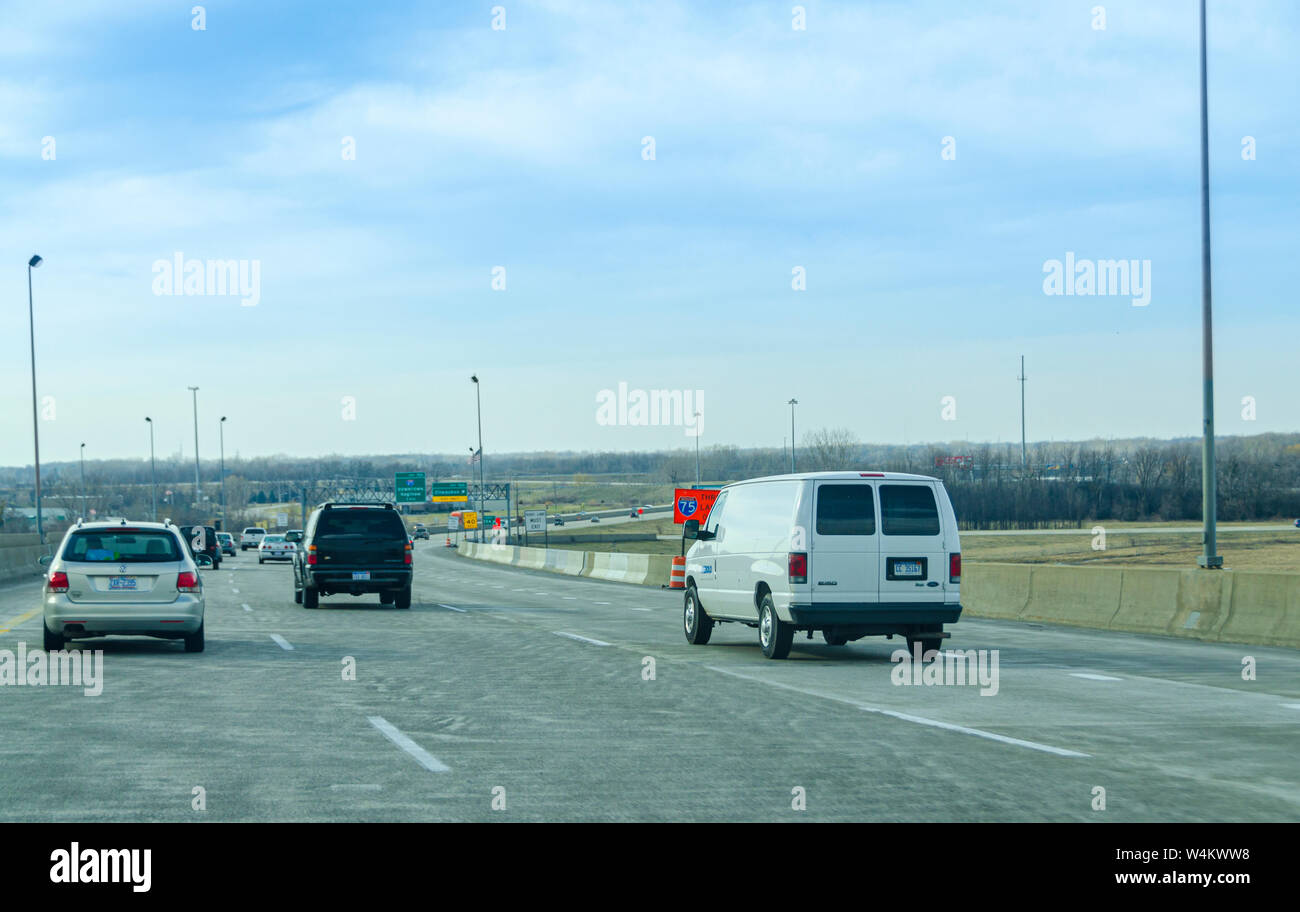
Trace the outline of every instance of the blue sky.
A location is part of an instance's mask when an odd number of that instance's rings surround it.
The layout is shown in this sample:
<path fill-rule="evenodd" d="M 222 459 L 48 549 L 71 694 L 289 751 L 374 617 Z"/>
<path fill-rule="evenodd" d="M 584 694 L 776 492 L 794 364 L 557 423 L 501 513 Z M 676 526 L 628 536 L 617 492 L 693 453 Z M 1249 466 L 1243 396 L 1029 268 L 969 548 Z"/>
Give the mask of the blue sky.
<path fill-rule="evenodd" d="M 47 261 L 36 273 L 38 392 L 54 404 L 41 426 L 43 459 L 74 459 L 83 439 L 90 457 L 147 454 L 146 413 L 157 421 L 160 450 L 193 452 L 189 384 L 199 384 L 201 451 L 215 456 L 216 418 L 226 414 L 229 453 L 462 452 L 475 436 L 472 371 L 483 377 L 485 447 L 490 451 L 693 447 L 681 427 L 614 427 L 596 422 L 597 393 L 618 387 L 703 391 L 705 444 L 780 445 L 796 395 L 801 430 L 844 426 L 869 442 L 1018 439 L 1018 355 L 1027 355 L 1030 439 L 1198 435 L 1200 423 L 1197 24 L 1194 1 L 805 3 L 807 30 L 791 28 L 791 3 L 206 3 L 206 30 L 192 29 L 191 2 L 132 2 L 0 3 L 0 249 L 0 339 L 0 465 L 31 462 L 25 259 L 36 251 Z M 1210 98 L 1219 432 L 1232 435 L 1300 429 L 1295 350 L 1300 83 L 1294 66 L 1300 11 L 1292 2 L 1210 2 Z M 1042 291 L 1044 261 L 1075 257 L 1151 260 L 1152 303 L 1139 309 L 1122 297 L 1050 297 Z M 189 258 L 259 260 L 261 298 L 153 295 L 152 263 L 181 251 Z M 506 267 L 506 290 L 492 290 L 492 267 Z M 793 267 L 806 269 L 807 290 L 791 290 Z M 1242 137 L 1255 137 L 1256 160 L 1242 160 Z M 956 397 L 956 421 L 941 417 L 944 396 Z M 492 29 L 493 5 L 506 7 L 505 30 Z M 1256 399 L 1256 420 L 1241 419 L 1244 396 Z M 655 137 L 655 160 L 642 158 L 644 136 Z M 355 400 L 355 420 L 343 420 L 342 397 Z M 355 138 L 355 161 L 341 155 L 344 137 Z"/>

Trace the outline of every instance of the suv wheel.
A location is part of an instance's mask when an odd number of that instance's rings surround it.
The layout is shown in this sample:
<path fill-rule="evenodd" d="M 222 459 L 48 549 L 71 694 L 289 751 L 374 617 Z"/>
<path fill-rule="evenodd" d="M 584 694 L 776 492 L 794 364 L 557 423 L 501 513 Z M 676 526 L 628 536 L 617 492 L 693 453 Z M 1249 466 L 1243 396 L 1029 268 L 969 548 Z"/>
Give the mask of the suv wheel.
<path fill-rule="evenodd" d="M 203 652 L 205 648 L 205 630 L 203 622 L 195 633 L 184 637 L 184 647 L 186 652 L 193 653 Z"/>
<path fill-rule="evenodd" d="M 760 643 L 764 655 L 770 659 L 783 659 L 788 656 L 793 642 L 794 626 L 781 620 L 777 614 L 770 594 L 765 594 L 760 604 L 759 619 Z"/>
<path fill-rule="evenodd" d="M 395 594 L 395 608 L 405 610 L 410 608 L 412 597 L 412 590 L 410 585 L 399 591 Z"/>
<path fill-rule="evenodd" d="M 318 608 L 319 602 L 319 592 L 316 588 L 306 587 L 301 591 L 302 598 L 301 602 L 306 610 L 313 610 Z"/>
<path fill-rule="evenodd" d="M 704 645 L 708 643 L 714 626 L 714 621 L 704 610 L 699 602 L 696 588 L 692 585 L 686 589 L 684 596 L 683 619 L 683 628 L 687 642 L 694 645 Z"/>
<path fill-rule="evenodd" d="M 393 604 L 396 598 L 396 594 L 391 591 L 380 593 L 380 601 L 381 605 L 389 605 Z"/>
<path fill-rule="evenodd" d="M 60 650 L 64 648 L 65 641 L 61 633 L 50 632 L 49 628 L 44 626 L 44 648 L 46 652 L 51 652 Z"/>

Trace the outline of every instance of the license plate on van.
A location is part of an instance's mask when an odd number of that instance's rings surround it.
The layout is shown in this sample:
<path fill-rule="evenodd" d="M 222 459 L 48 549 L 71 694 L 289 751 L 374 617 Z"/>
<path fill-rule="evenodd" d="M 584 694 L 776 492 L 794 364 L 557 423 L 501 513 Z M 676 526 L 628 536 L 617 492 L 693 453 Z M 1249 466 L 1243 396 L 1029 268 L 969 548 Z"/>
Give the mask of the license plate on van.
<path fill-rule="evenodd" d="M 915 560 L 892 560 L 891 575 L 895 579 L 913 579 L 924 578 L 925 574 L 925 569 L 921 561 Z"/>

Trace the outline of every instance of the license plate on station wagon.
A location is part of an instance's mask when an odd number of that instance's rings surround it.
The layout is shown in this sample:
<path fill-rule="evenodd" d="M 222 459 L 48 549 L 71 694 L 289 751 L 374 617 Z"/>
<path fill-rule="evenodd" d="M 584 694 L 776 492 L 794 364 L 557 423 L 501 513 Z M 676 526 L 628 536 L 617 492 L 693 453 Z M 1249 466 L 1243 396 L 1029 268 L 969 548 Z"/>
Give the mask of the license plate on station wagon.
<path fill-rule="evenodd" d="M 370 580 L 370 571 L 354 571 L 351 578 L 355 581 L 366 581 Z"/>
<path fill-rule="evenodd" d="M 136 579 L 132 577 L 109 577 L 109 590 L 135 590 L 139 587 Z"/>
<path fill-rule="evenodd" d="M 923 578 L 925 575 L 924 567 L 920 561 L 912 560 L 894 560 L 892 563 L 892 575 L 896 578 L 902 579 L 915 578 Z"/>

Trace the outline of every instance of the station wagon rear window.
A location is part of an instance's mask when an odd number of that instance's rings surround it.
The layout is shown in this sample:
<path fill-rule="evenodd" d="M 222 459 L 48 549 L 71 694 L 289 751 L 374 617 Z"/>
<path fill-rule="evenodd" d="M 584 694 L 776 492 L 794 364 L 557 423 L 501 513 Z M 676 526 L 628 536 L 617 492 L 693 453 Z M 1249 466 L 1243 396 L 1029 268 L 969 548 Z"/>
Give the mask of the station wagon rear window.
<path fill-rule="evenodd" d="M 875 531 L 875 515 L 872 485 L 865 484 L 824 484 L 817 488 L 816 531 L 818 535 L 873 535 Z"/>
<path fill-rule="evenodd" d="M 69 562 L 113 562 L 122 563 L 175 562 L 183 559 L 177 537 L 172 533 L 160 530 L 131 531 L 127 530 L 112 530 L 75 532 L 69 539 L 63 550 L 62 559 Z"/>
<path fill-rule="evenodd" d="M 899 536 L 933 536 L 939 534 L 941 527 L 935 498 L 930 485 L 880 485 L 882 525 L 883 534 Z"/>

